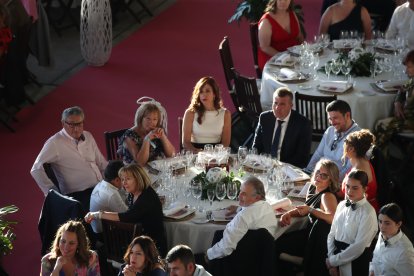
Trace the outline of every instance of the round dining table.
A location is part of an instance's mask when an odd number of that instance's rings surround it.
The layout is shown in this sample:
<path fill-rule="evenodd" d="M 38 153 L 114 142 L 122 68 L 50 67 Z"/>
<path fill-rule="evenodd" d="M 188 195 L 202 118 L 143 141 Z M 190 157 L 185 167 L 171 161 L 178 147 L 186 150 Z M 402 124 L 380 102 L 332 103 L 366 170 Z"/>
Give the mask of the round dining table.
<path fill-rule="evenodd" d="M 281 71 L 281 66 L 274 65 L 275 58 L 284 53 L 279 53 L 266 63 L 263 72 L 260 93 L 260 99 L 263 110 L 272 110 L 273 94 L 276 89 L 283 86 L 289 87 L 293 92 L 297 91 L 302 94 L 318 96 L 323 96 L 336 94 L 338 99 L 344 100 L 350 105 L 352 112 L 352 117 L 357 124 L 362 128 L 373 129 L 377 120 L 390 117 L 393 109 L 393 103 L 397 92 L 381 92 L 377 89 L 374 89 L 371 84 L 381 80 L 394 80 L 393 72 L 384 72 L 375 77 L 353 77 L 354 83 L 353 88 L 343 93 L 322 92 L 317 89 L 317 85 L 324 81 L 328 80 L 327 74 L 317 71 L 316 78 L 312 78 L 300 83 L 291 83 L 278 81 L 277 74 Z M 338 55 L 335 51 L 325 48 L 321 54 L 319 67 L 323 66 L 328 61 L 337 57 Z M 329 81 L 346 81 L 344 76 L 337 76 L 331 73 Z"/>

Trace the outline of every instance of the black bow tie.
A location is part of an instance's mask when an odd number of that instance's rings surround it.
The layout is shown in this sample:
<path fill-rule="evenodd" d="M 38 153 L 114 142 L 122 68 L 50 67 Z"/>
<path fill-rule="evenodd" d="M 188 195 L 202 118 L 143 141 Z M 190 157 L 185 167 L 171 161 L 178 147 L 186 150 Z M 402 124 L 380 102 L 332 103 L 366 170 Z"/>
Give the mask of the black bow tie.
<path fill-rule="evenodd" d="M 387 247 L 389 243 L 389 241 L 385 239 L 384 238 L 382 235 L 382 239 L 384 243 L 385 247 Z"/>
<path fill-rule="evenodd" d="M 352 209 L 353 210 L 355 210 L 357 206 L 356 207 L 356 203 L 353 203 L 349 200 L 347 200 L 345 204 L 347 208 L 348 207 L 350 206 Z"/>

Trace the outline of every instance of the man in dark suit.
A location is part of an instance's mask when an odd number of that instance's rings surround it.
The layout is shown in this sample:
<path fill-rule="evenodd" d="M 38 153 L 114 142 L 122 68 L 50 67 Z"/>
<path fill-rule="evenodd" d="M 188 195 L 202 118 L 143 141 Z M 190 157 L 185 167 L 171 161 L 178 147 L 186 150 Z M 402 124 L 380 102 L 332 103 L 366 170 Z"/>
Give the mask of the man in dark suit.
<path fill-rule="evenodd" d="M 265 153 L 270 154 L 275 158 L 283 162 L 289 163 L 300 168 L 307 165 L 310 156 L 312 129 L 310 121 L 296 111 L 292 110 L 293 102 L 293 93 L 286 87 L 280 87 L 274 92 L 272 110 L 261 113 L 255 135 L 252 147 L 257 148 L 258 153 Z"/>

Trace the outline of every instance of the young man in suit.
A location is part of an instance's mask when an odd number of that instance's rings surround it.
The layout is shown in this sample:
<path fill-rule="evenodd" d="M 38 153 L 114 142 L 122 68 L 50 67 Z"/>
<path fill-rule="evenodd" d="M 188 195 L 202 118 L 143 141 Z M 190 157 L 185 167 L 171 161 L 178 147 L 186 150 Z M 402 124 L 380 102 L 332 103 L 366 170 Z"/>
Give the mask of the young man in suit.
<path fill-rule="evenodd" d="M 293 104 L 293 93 L 286 87 L 280 87 L 273 93 L 273 99 L 272 110 L 261 113 L 255 135 L 252 147 L 257 148 L 258 153 L 266 153 L 279 160 L 296 166 L 301 168 L 307 165 L 310 156 L 312 132 L 311 124 L 309 120 L 294 110 L 292 110 Z"/>

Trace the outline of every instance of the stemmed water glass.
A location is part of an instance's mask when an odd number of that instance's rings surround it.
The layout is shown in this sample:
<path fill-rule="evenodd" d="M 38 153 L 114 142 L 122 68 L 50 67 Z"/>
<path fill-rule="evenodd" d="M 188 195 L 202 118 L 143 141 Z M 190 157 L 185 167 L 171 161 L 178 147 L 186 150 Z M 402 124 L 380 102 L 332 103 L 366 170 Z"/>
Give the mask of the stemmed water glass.
<path fill-rule="evenodd" d="M 238 150 L 238 160 L 240 165 L 241 165 L 245 162 L 248 152 L 248 151 L 247 147 L 243 146 L 240 146 Z"/>
<path fill-rule="evenodd" d="M 226 188 L 225 183 L 224 183 L 221 182 L 216 184 L 215 195 L 216 193 L 216 198 L 220 201 L 222 201 L 226 196 Z"/>
<path fill-rule="evenodd" d="M 231 182 L 227 184 L 227 196 L 230 200 L 234 200 L 236 199 L 238 190 L 237 185 L 235 182 Z"/>
<path fill-rule="evenodd" d="M 349 60 L 342 60 L 340 71 L 341 69 L 341 71 L 345 76 L 348 81 L 348 77 L 351 71 L 351 68 Z"/>
<path fill-rule="evenodd" d="M 207 192 L 207 196 L 210 203 L 210 207 L 212 207 L 215 196 L 215 190 L 213 189 L 208 189 Z"/>
<path fill-rule="evenodd" d="M 330 75 L 332 68 L 332 61 L 328 61 L 327 63 L 326 61 L 325 68 L 325 72 L 328 78 L 328 80 L 330 79 Z"/>
<path fill-rule="evenodd" d="M 202 195 L 202 185 L 201 181 L 193 180 L 191 182 L 191 192 L 193 196 L 196 200 L 199 211 L 202 211 L 200 206 L 200 202 L 199 201 Z"/>
<path fill-rule="evenodd" d="M 341 66 L 340 61 L 334 60 L 332 60 L 332 69 L 331 67 L 332 73 L 335 73 L 333 74 L 337 75 L 339 74 L 341 70 Z"/>

